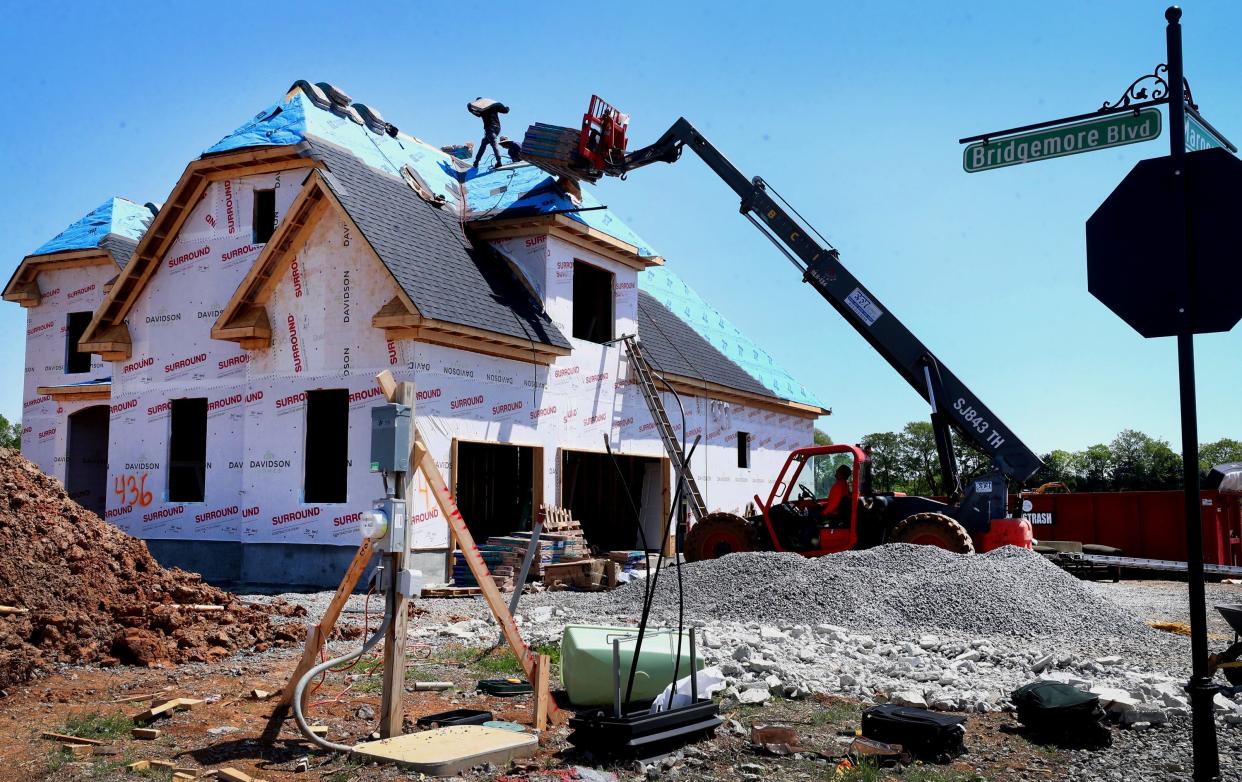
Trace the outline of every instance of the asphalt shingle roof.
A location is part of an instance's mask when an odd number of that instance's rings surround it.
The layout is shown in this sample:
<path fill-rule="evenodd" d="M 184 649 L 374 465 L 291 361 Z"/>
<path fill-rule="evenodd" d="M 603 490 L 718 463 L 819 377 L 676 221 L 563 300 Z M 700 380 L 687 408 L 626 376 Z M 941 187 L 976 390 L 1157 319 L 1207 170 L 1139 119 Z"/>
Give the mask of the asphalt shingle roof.
<path fill-rule="evenodd" d="M 638 331 L 645 353 L 655 370 L 705 380 L 735 389 L 769 397 L 775 396 L 748 373 L 718 350 L 649 293 L 638 290 Z"/>
<path fill-rule="evenodd" d="M 138 241 L 115 234 L 108 234 L 99 241 L 99 247 L 109 252 L 119 267 L 123 270 L 128 263 L 138 245 Z"/>
<path fill-rule="evenodd" d="M 422 199 L 405 181 L 367 165 L 348 150 L 311 137 L 311 154 L 328 165 L 325 180 L 393 277 L 425 317 L 564 348 L 572 346 L 513 275 L 508 266 L 488 252 L 475 249 L 467 239 L 457 216 Z"/>

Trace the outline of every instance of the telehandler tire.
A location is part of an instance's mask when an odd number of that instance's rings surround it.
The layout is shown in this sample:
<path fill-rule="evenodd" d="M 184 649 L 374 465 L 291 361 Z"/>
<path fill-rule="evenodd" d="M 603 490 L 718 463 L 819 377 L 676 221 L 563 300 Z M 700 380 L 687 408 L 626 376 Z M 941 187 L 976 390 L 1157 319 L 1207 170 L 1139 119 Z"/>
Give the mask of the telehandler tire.
<path fill-rule="evenodd" d="M 715 559 L 730 553 L 756 550 L 755 525 L 741 516 L 725 512 L 715 512 L 709 514 L 692 526 L 686 536 L 683 546 L 683 553 L 687 562 Z"/>
<path fill-rule="evenodd" d="M 899 542 L 920 545 L 932 545 L 959 554 L 975 554 L 975 549 L 972 539 L 963 526 L 955 520 L 939 512 L 924 512 L 911 515 L 896 525 L 889 534 L 889 542 Z"/>

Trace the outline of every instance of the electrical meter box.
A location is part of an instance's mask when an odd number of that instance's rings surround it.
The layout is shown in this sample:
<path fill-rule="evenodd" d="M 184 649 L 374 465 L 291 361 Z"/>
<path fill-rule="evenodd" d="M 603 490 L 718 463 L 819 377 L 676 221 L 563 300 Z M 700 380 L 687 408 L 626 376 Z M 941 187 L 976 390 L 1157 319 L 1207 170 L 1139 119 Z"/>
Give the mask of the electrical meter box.
<path fill-rule="evenodd" d="M 404 472 L 409 470 L 409 457 L 411 445 L 411 408 L 400 404 L 391 403 L 371 408 L 371 439 L 370 472 Z"/>
<path fill-rule="evenodd" d="M 374 542 L 377 551 L 392 553 L 405 551 L 406 524 L 406 506 L 403 500 L 390 497 L 376 499 L 372 503 L 372 509 L 381 513 L 386 517 L 388 524 L 384 535 Z"/>

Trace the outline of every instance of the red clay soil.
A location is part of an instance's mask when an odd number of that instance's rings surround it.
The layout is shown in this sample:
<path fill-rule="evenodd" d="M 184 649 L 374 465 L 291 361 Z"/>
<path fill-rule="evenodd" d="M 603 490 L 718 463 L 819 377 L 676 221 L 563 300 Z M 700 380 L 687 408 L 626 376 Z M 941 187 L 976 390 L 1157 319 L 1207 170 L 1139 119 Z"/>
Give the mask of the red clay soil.
<path fill-rule="evenodd" d="M 241 603 L 236 596 L 204 583 L 198 574 L 160 567 L 143 542 L 129 536 L 71 500 L 58 480 L 47 476 L 16 451 L 0 448 L 0 605 L 29 609 L 29 613 L 0 616 L 0 688 L 31 680 L 54 664 L 144 665 L 157 666 L 218 659 L 241 649 L 298 641 L 305 633 L 299 622 L 277 626 L 270 615 L 297 616 L 305 611 L 292 605 L 258 606 Z M 223 606 L 225 610 L 205 611 L 188 606 Z"/>

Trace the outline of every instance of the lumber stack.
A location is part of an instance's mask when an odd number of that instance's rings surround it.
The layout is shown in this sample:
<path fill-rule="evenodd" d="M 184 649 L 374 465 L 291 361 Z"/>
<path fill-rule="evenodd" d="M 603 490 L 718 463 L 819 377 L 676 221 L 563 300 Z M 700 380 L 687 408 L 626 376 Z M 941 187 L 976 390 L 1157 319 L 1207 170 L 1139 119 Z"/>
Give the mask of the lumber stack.
<path fill-rule="evenodd" d="M 522 145 L 522 159 L 556 176 L 563 176 L 573 180 L 585 179 L 593 183 L 599 179 L 599 173 L 590 168 L 579 164 L 578 146 L 580 129 L 537 123 L 528 127 Z"/>
<path fill-rule="evenodd" d="M 536 548 L 527 580 L 539 579 L 548 565 L 581 560 L 587 556 L 586 542 L 580 525 L 566 508 L 544 505 L 539 509 L 543 519 L 543 527 L 536 544 Z M 513 575 L 518 574 L 531 543 L 533 531 L 515 531 L 508 535 L 490 537 L 480 549 L 489 568 L 495 573 L 498 568 L 510 568 Z"/>
<path fill-rule="evenodd" d="M 531 532 L 516 532 L 506 536 L 488 538 L 487 547 L 503 548 L 505 552 L 501 565 L 512 568 L 514 573 L 519 571 L 530 543 Z M 563 546 L 541 534 L 528 576 L 529 580 L 540 577 L 545 566 L 561 561 L 563 554 Z"/>
<path fill-rule="evenodd" d="M 477 547 L 495 585 L 502 591 L 512 591 L 515 584 L 516 567 L 509 563 L 509 550 L 506 546 L 494 545 L 489 543 Z M 453 585 L 457 587 L 480 587 L 466 561 L 464 553 L 458 550 L 454 555 L 454 563 L 452 577 Z"/>

